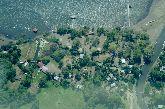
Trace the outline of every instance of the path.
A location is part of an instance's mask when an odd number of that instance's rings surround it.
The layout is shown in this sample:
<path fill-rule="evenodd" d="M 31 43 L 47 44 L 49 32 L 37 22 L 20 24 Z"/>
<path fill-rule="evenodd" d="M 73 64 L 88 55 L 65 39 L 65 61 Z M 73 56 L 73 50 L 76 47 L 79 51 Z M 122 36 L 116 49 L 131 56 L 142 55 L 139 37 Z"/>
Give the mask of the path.
<path fill-rule="evenodd" d="M 142 69 L 142 74 L 140 78 L 136 87 L 136 92 L 138 100 L 138 103 L 141 108 L 142 109 L 147 109 L 147 106 L 144 99 L 143 94 L 145 86 L 145 83 L 147 79 L 147 77 L 152 68 L 153 65 L 162 50 L 162 48 L 161 50 L 163 42 L 165 39 L 165 12 L 164 14 L 165 6 L 165 0 L 154 0 L 153 4 L 152 5 L 149 13 L 147 17 L 134 26 L 134 28 L 138 31 L 143 31 L 147 32 L 150 36 L 150 39 L 154 45 L 157 40 L 157 45 L 156 43 L 154 50 L 155 48 L 154 53 L 152 57 L 152 63 L 149 65 L 145 65 Z M 153 21 L 155 22 L 150 23 L 148 22 Z"/>
<path fill-rule="evenodd" d="M 165 42 L 165 28 L 164 28 L 159 36 L 157 40 L 157 43 L 155 44 L 154 53 L 154 55 L 153 53 L 151 60 L 152 58 L 152 63 L 148 65 L 144 65 L 144 67 L 142 69 L 142 74 L 139 80 L 138 81 L 137 88 L 136 93 L 137 91 L 138 102 L 141 108 L 142 109 L 148 109 L 143 96 L 144 91 L 145 83 L 147 80 L 148 75 L 151 70 L 153 65 L 159 56 L 162 51 L 164 40 Z"/>
<path fill-rule="evenodd" d="M 35 55 L 33 59 L 35 62 L 37 60 L 39 51 L 40 51 L 40 39 L 36 40 L 38 41 L 36 49 Z"/>

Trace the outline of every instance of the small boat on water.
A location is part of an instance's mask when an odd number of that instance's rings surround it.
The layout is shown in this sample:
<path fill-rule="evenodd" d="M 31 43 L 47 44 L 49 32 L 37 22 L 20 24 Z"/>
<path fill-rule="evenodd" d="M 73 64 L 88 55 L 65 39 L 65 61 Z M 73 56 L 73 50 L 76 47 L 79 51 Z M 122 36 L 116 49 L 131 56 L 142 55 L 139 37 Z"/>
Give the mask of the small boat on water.
<path fill-rule="evenodd" d="M 37 28 L 33 28 L 32 30 L 35 34 L 36 32 L 37 34 L 38 30 Z"/>
<path fill-rule="evenodd" d="M 69 17 L 72 19 L 76 19 L 76 17 L 77 16 L 73 15 Z"/>

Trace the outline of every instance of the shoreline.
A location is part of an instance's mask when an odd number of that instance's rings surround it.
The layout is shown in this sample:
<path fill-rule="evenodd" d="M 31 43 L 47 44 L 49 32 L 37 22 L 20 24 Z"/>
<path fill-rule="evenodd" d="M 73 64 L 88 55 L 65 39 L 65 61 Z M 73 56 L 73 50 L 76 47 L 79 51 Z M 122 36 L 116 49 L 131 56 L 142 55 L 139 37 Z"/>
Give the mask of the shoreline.
<path fill-rule="evenodd" d="M 162 29 L 164 28 L 165 24 L 165 12 L 164 14 L 165 6 L 165 1 L 163 0 L 158 0 L 160 1 L 154 0 L 153 1 L 152 6 L 150 8 L 150 12 L 149 10 L 148 16 L 147 16 L 142 20 L 135 25 L 134 24 L 133 29 L 135 29 L 137 31 L 143 31 L 147 33 L 148 34 L 149 34 L 151 41 L 154 44 L 155 43 L 160 34 Z"/>
<path fill-rule="evenodd" d="M 152 7 L 154 1 L 157 1 L 155 0 L 150 0 L 146 8 L 146 11 L 144 12 L 143 13 L 140 17 L 139 15 L 139 18 L 138 18 L 136 23 L 134 24 L 133 25 L 133 26 L 137 25 L 137 24 L 145 19 L 149 14 Z M 12 36 L 9 32 L 10 35 L 7 35 L 7 33 L 4 33 L 4 35 L 2 31 L 0 34 L 1 34 L 2 32 L 3 36 L 9 39 L 16 40 L 17 40 L 17 36 L 13 35 Z M 30 32 L 26 34 L 24 34 L 24 35 L 28 37 L 28 38 L 35 37 L 36 35 L 34 36 L 35 35 L 31 35 L 34 33 L 30 33 Z M 43 34 L 44 32 L 42 31 L 40 31 L 37 35 L 38 36 L 39 35 Z M 118 27 L 114 25 L 114 26 L 105 27 L 105 28 L 109 28 Z M 52 30 L 47 30 L 46 32 L 51 33 L 50 31 Z M 23 33 L 20 32 L 20 36 L 23 35 Z M 119 26 L 121 27 L 125 26 L 123 25 L 124 26 Z M 89 27 L 92 28 L 92 27 L 93 26 Z M 123 27 L 126 28 L 128 27 Z M 81 27 L 80 25 L 79 27 Z M 29 35 L 31 36 L 28 36 Z"/>
<path fill-rule="evenodd" d="M 148 16 L 153 5 L 156 0 L 151 0 L 149 3 L 149 4 L 146 9 L 146 13 L 145 11 L 144 14 L 138 19 L 136 24 L 133 25 L 135 25 L 144 19 Z"/>

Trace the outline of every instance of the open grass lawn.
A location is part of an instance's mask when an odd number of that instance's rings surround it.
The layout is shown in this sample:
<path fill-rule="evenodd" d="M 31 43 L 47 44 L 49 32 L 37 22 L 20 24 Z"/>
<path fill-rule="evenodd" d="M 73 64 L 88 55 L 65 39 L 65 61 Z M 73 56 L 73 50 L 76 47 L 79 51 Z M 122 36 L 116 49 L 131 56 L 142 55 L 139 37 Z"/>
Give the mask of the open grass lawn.
<path fill-rule="evenodd" d="M 23 61 L 27 60 L 28 59 L 32 59 L 34 57 L 36 48 L 35 45 L 35 43 L 30 43 L 32 44 L 27 43 L 27 44 L 20 45 L 19 47 L 21 50 L 21 58 L 19 58 Z"/>
<path fill-rule="evenodd" d="M 19 109 L 31 109 L 32 105 L 32 103 L 24 105 Z"/>
<path fill-rule="evenodd" d="M 59 68 L 58 67 L 58 63 L 51 58 L 50 57 L 50 61 L 46 66 L 48 67 L 48 71 L 53 73 L 53 72 L 57 73 L 61 72 Z"/>
<path fill-rule="evenodd" d="M 63 89 L 62 87 L 54 88 L 56 87 L 52 87 L 50 88 L 46 88 L 41 90 L 41 91 L 37 96 L 38 103 L 39 109 L 86 109 L 84 108 L 85 104 L 82 93 L 80 91 L 78 92 L 74 91 L 71 89 Z M 20 109 L 33 109 L 32 106 L 33 105 L 35 104 L 36 106 L 35 100 L 34 102 L 27 104 L 24 105 L 19 108 Z M 4 108 L 7 109 L 9 108 Z"/>
<path fill-rule="evenodd" d="M 84 105 L 84 101 L 83 96 L 81 92 L 76 92 L 71 89 L 64 89 L 60 87 L 56 88 L 52 87 L 53 88 L 42 89 L 42 90 L 39 94 L 37 98 L 38 98 L 39 102 L 39 108 L 42 109 L 83 109 Z"/>
<path fill-rule="evenodd" d="M 34 77 L 33 77 L 33 83 L 38 84 L 41 79 L 45 77 L 45 74 L 43 72 L 40 72 L 39 70 L 36 70 L 35 72 L 34 75 L 33 75 Z M 38 71 L 39 71 L 39 72 Z"/>

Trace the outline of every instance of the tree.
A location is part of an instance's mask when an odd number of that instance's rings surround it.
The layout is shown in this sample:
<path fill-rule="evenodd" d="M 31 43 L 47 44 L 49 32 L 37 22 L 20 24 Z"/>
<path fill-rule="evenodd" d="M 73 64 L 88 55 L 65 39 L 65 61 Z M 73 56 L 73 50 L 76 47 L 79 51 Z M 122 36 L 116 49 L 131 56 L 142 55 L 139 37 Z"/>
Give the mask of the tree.
<path fill-rule="evenodd" d="M 133 30 L 127 29 L 126 28 L 123 32 L 123 34 L 122 34 L 125 39 L 126 42 L 130 41 L 131 42 L 135 41 L 133 39 Z"/>
<path fill-rule="evenodd" d="M 144 51 L 144 49 L 145 49 L 147 45 L 144 40 L 140 40 L 136 43 L 138 43 L 138 48 Z"/>
<path fill-rule="evenodd" d="M 116 31 L 112 31 L 108 33 L 107 34 L 107 40 L 109 43 L 115 41 L 115 39 Z"/>
<path fill-rule="evenodd" d="M 4 60 L 0 58 L 0 76 L 1 74 L 0 79 L 0 88 L 2 88 L 7 81 L 6 72 L 7 74 L 8 70 L 7 66 L 5 62 L 7 60 Z M 4 63 L 5 63 L 5 64 L 4 65 Z"/>
<path fill-rule="evenodd" d="M 100 51 L 97 50 L 92 52 L 92 57 L 95 56 L 99 56 L 100 55 Z"/>
<path fill-rule="evenodd" d="M 60 70 L 63 66 L 63 61 L 60 61 L 59 64 L 58 68 L 59 66 Z"/>
<path fill-rule="evenodd" d="M 79 51 L 78 50 L 80 46 L 80 44 L 79 40 L 74 40 L 73 43 L 72 48 L 70 50 L 71 54 L 75 56 L 79 54 Z"/>
<path fill-rule="evenodd" d="M 12 65 L 11 67 L 7 73 L 6 72 L 7 80 L 8 80 L 12 82 L 13 82 L 16 75 L 16 71 L 17 70 L 13 69 Z"/>
<path fill-rule="evenodd" d="M 1 76 L 0 77 L 0 86 L 2 86 L 8 81 L 9 81 L 13 82 L 16 75 L 16 71 L 13 67 L 11 63 L 12 62 L 7 61 L 9 60 L 3 59 L 0 58 L 0 72 Z"/>
<path fill-rule="evenodd" d="M 73 29 L 70 34 L 72 40 L 77 37 L 80 37 L 81 35 L 81 33 L 80 32 Z"/>
<path fill-rule="evenodd" d="M 86 26 L 82 27 L 84 28 L 80 28 L 79 32 L 81 36 L 86 36 L 89 31 L 90 28 Z"/>
<path fill-rule="evenodd" d="M 67 34 L 68 30 L 68 28 L 57 28 L 57 34 L 63 35 Z"/>
<path fill-rule="evenodd" d="M 79 63 L 80 67 L 84 67 L 87 66 L 90 60 L 90 58 L 86 55 L 84 55 L 83 59 L 79 59 Z"/>
<path fill-rule="evenodd" d="M 134 66 L 133 66 L 131 70 L 132 75 L 133 73 L 134 78 L 139 79 L 139 77 L 142 73 L 142 72 L 138 67 Z"/>
<path fill-rule="evenodd" d="M 165 105 L 165 101 L 164 97 L 165 99 L 165 94 L 160 93 L 162 94 L 156 93 L 154 95 L 153 93 L 153 97 L 152 95 L 150 102 L 151 101 L 149 105 L 150 109 L 154 108 L 152 107 L 157 107 L 159 105 Z"/>
<path fill-rule="evenodd" d="M 99 39 L 97 37 L 93 40 L 92 45 L 92 46 L 96 47 L 99 43 Z"/>
<path fill-rule="evenodd" d="M 9 60 L 12 64 L 16 64 L 18 62 L 21 55 L 21 50 L 16 47 L 18 46 L 10 45 L 4 45 L 6 46 L 2 46 L 1 49 L 2 50 L 6 51 L 8 52 L 4 55 L 0 55 L 2 57 L 0 58 L 5 58 Z"/>
<path fill-rule="evenodd" d="M 109 48 L 110 51 L 116 51 L 117 49 L 117 44 L 114 42 L 113 42 L 108 45 L 110 45 Z"/>
<path fill-rule="evenodd" d="M 26 79 L 27 80 L 22 81 L 21 83 L 24 87 L 29 88 L 31 86 L 31 82 L 30 81 Z"/>
<path fill-rule="evenodd" d="M 144 62 L 147 64 L 149 64 L 153 61 L 151 61 L 151 56 L 150 55 L 146 55 L 142 58 L 144 58 Z"/>
<path fill-rule="evenodd" d="M 38 60 L 43 62 L 43 64 L 47 65 L 50 61 L 49 57 L 44 57 Z"/>
<path fill-rule="evenodd" d="M 162 60 L 160 62 L 163 67 L 165 64 L 165 51 L 160 55 L 159 59 Z"/>
<path fill-rule="evenodd" d="M 51 38 L 47 38 L 48 41 L 51 42 L 55 43 L 59 43 L 59 39 L 57 39 L 57 38 L 52 36 Z"/>
<path fill-rule="evenodd" d="M 97 35 L 100 36 L 103 34 L 104 35 L 105 35 L 105 31 L 103 27 L 99 28 L 97 28 Z"/>
<path fill-rule="evenodd" d="M 62 80 L 61 83 L 60 83 L 63 88 L 69 88 L 70 84 L 70 82 L 66 80 Z"/>
<path fill-rule="evenodd" d="M 142 53 L 140 49 L 136 49 L 133 54 L 133 58 L 134 62 L 140 64 L 141 63 L 141 59 Z"/>
<path fill-rule="evenodd" d="M 47 87 L 46 80 L 45 79 L 41 79 L 38 86 L 40 87 L 38 88 L 46 88 Z"/>
<path fill-rule="evenodd" d="M 81 80 L 81 75 L 80 74 L 76 74 L 75 77 L 76 80 L 79 81 Z"/>
<path fill-rule="evenodd" d="M 103 63 L 104 65 L 108 63 L 113 64 L 114 62 L 113 58 L 112 57 L 108 57 L 107 59 L 103 61 Z"/>
<path fill-rule="evenodd" d="M 93 78 L 93 84 L 97 86 L 100 86 L 102 82 L 102 79 L 100 75 L 99 74 L 95 74 Z"/>
<path fill-rule="evenodd" d="M 137 35 L 140 37 L 140 40 L 149 40 L 149 35 L 146 33 L 141 33 Z"/>
<path fill-rule="evenodd" d="M 147 55 L 151 55 L 153 50 L 153 46 L 152 45 L 148 45 L 145 49 L 144 47 L 144 54 Z"/>
<path fill-rule="evenodd" d="M 107 51 L 109 47 L 109 42 L 110 41 L 106 40 L 103 45 L 104 52 L 105 51 Z"/>
<path fill-rule="evenodd" d="M 164 86 L 165 80 L 165 72 L 161 71 L 158 71 L 160 70 L 155 68 L 153 71 L 151 71 L 149 78 L 149 80 L 151 84 L 152 85 L 156 87 L 157 88 L 162 88 Z"/>
<path fill-rule="evenodd" d="M 56 62 L 60 62 L 61 60 L 61 58 L 62 60 L 65 55 L 66 55 L 67 51 L 63 49 L 59 49 L 55 51 L 54 52 L 51 56 Z"/>

